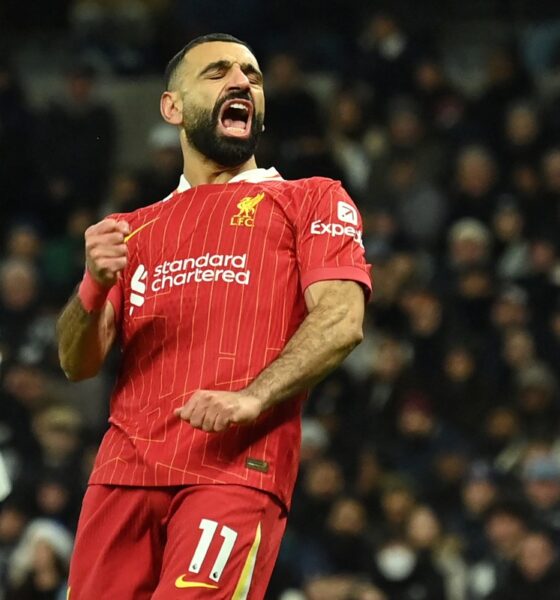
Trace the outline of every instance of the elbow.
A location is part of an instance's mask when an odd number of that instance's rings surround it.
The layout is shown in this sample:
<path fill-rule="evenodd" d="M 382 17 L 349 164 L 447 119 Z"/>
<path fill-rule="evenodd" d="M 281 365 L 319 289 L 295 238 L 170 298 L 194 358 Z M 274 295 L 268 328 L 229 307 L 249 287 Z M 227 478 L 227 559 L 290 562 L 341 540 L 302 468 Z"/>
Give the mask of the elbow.
<path fill-rule="evenodd" d="M 364 337 L 362 323 L 354 319 L 348 319 L 343 323 L 343 327 L 341 329 L 341 334 L 339 337 L 341 349 L 351 351 L 362 342 Z"/>
<path fill-rule="evenodd" d="M 349 337 L 349 345 L 351 350 L 360 344 L 363 340 L 364 336 L 361 325 L 356 327 L 351 328 L 348 335 Z"/>
<path fill-rule="evenodd" d="M 71 364 L 60 357 L 60 365 L 65 376 L 68 381 L 73 382 L 79 382 L 93 377 L 98 374 L 99 369 L 95 370 L 91 368 L 83 367 L 85 366 L 80 367 L 76 365 Z"/>

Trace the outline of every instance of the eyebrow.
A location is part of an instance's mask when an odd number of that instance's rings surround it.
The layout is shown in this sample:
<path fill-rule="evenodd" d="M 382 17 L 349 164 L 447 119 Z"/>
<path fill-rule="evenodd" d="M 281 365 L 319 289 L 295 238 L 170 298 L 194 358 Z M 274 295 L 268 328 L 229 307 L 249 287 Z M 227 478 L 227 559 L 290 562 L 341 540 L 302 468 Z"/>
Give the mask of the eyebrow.
<path fill-rule="evenodd" d="M 224 69 L 228 70 L 232 67 L 233 63 L 227 60 L 218 60 L 210 63 L 199 72 L 199 78 L 214 70 L 219 70 Z M 263 76 L 260 70 L 250 63 L 244 63 L 239 65 L 244 74 L 256 74 L 262 82 Z"/>

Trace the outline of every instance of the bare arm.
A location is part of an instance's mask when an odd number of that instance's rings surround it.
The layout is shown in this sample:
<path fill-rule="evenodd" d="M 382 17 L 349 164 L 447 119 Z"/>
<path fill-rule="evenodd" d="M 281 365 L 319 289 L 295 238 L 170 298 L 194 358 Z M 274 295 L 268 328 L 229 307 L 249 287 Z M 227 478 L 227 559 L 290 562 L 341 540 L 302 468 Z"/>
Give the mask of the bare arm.
<path fill-rule="evenodd" d="M 59 318 L 57 325 L 58 348 L 60 363 L 68 379 L 76 381 L 92 377 L 98 373 L 116 336 L 115 317 L 112 305 L 106 299 L 111 288 L 117 281 L 119 274 L 126 266 L 127 252 L 125 237 L 129 230 L 127 222 L 118 222 L 113 219 L 107 219 L 88 228 L 85 234 L 87 277 L 88 285 L 81 284 L 79 292 L 71 298 Z"/>
<path fill-rule="evenodd" d="M 359 285 L 352 281 L 326 281 L 313 284 L 304 292 L 309 314 L 289 341 L 280 356 L 261 372 L 258 376 L 246 389 L 239 392 L 226 392 L 207 390 L 198 390 L 182 408 L 176 411 L 177 415 L 190 422 L 192 426 L 207 431 L 221 431 L 233 424 L 247 423 L 256 419 L 262 412 L 312 386 L 340 364 L 343 360 L 362 339 L 362 325 L 364 313 L 364 294 Z"/>
<path fill-rule="evenodd" d="M 99 371 L 115 338 L 114 310 L 110 302 L 106 303 L 102 311 L 89 313 L 84 308 L 78 296 L 74 294 L 68 302 L 59 318 L 57 325 L 57 332 L 60 364 L 66 375 L 71 381 L 77 381 L 95 376 Z"/>
<path fill-rule="evenodd" d="M 263 400 L 263 411 L 279 402 L 313 386 L 339 365 L 350 352 L 361 342 L 363 337 L 362 326 L 364 314 L 364 295 L 360 286 L 352 281 L 326 281 L 313 284 L 305 291 L 305 298 L 309 314 L 285 347 L 281 355 L 246 388 L 246 392 Z"/>

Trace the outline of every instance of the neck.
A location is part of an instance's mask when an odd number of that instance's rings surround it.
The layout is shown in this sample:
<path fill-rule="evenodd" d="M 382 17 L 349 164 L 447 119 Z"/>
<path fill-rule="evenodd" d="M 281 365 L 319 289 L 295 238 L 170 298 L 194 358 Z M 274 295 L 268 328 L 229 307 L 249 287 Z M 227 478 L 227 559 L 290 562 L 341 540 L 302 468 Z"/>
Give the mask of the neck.
<path fill-rule="evenodd" d="M 243 172 L 257 168 L 255 157 L 253 156 L 243 163 L 233 167 L 226 167 L 219 165 L 201 154 L 187 143 L 183 132 L 181 135 L 181 144 L 184 158 L 183 167 L 183 174 L 192 187 L 203 184 L 213 184 L 226 183 L 239 174 Z"/>

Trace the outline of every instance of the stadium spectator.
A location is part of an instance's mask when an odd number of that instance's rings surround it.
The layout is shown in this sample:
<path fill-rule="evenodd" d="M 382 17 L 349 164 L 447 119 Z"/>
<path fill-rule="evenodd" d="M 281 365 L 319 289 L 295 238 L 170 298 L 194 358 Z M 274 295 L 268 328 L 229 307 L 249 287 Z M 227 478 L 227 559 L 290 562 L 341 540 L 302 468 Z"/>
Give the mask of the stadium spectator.
<path fill-rule="evenodd" d="M 534 530 L 529 532 L 524 540 L 516 563 L 497 590 L 490 596 L 490 600 L 525 600 L 529 598 L 537 598 L 541 600 L 553 600 L 557 597 L 560 584 L 560 565 L 558 561 L 557 552 L 554 542 L 550 535 L 544 531 Z"/>
<path fill-rule="evenodd" d="M 446 596 L 443 579 L 430 556 L 416 552 L 410 544 L 397 538 L 389 538 L 379 546 L 374 558 L 372 572 L 373 582 L 392 600 L 411 600 L 416 597 L 427 600 L 445 600 Z"/>
<path fill-rule="evenodd" d="M 548 528 L 556 534 L 560 531 L 560 464 L 556 458 L 551 456 L 534 457 L 527 463 L 523 471 L 523 483 L 524 491 L 530 506 L 534 512 L 535 518 L 544 526 Z"/>
<path fill-rule="evenodd" d="M 173 126 L 162 123 L 153 127 L 149 135 L 148 144 L 150 151 L 150 165 L 141 171 L 136 178 L 122 183 L 128 187 L 114 190 L 119 193 L 125 195 L 124 199 L 116 199 L 117 205 L 128 204 L 133 204 L 137 202 L 137 207 L 149 204 L 166 197 L 175 186 L 182 169 L 182 156 L 178 133 Z M 138 187 L 139 193 L 135 193 L 135 183 Z"/>
<path fill-rule="evenodd" d="M 53 98 L 50 105 L 41 118 L 35 142 L 41 150 L 41 166 L 47 189 L 47 205 L 35 207 L 51 233 L 59 233 L 63 228 L 68 207 L 84 202 L 94 208 L 99 207 L 107 188 L 115 148 L 116 134 L 114 116 L 110 108 L 96 97 L 96 73 L 90 65 L 83 63 L 76 63 L 67 70 L 65 81 L 65 96 Z"/>
<path fill-rule="evenodd" d="M 507 579 L 509 571 L 520 553 L 523 543 L 528 532 L 526 510 L 517 504 L 509 502 L 498 502 L 487 511 L 485 518 L 485 532 L 489 545 L 485 557 L 480 561 L 474 564 L 470 572 L 469 590 L 470 596 L 475 600 L 484 599 L 495 590 L 500 588 Z"/>
<path fill-rule="evenodd" d="M 9 567 L 6 600 L 34 600 L 39 597 L 48 600 L 59 600 L 66 592 L 66 582 L 69 560 L 72 547 L 72 535 L 63 527 L 46 519 L 36 519 L 29 524 L 12 556 Z"/>

